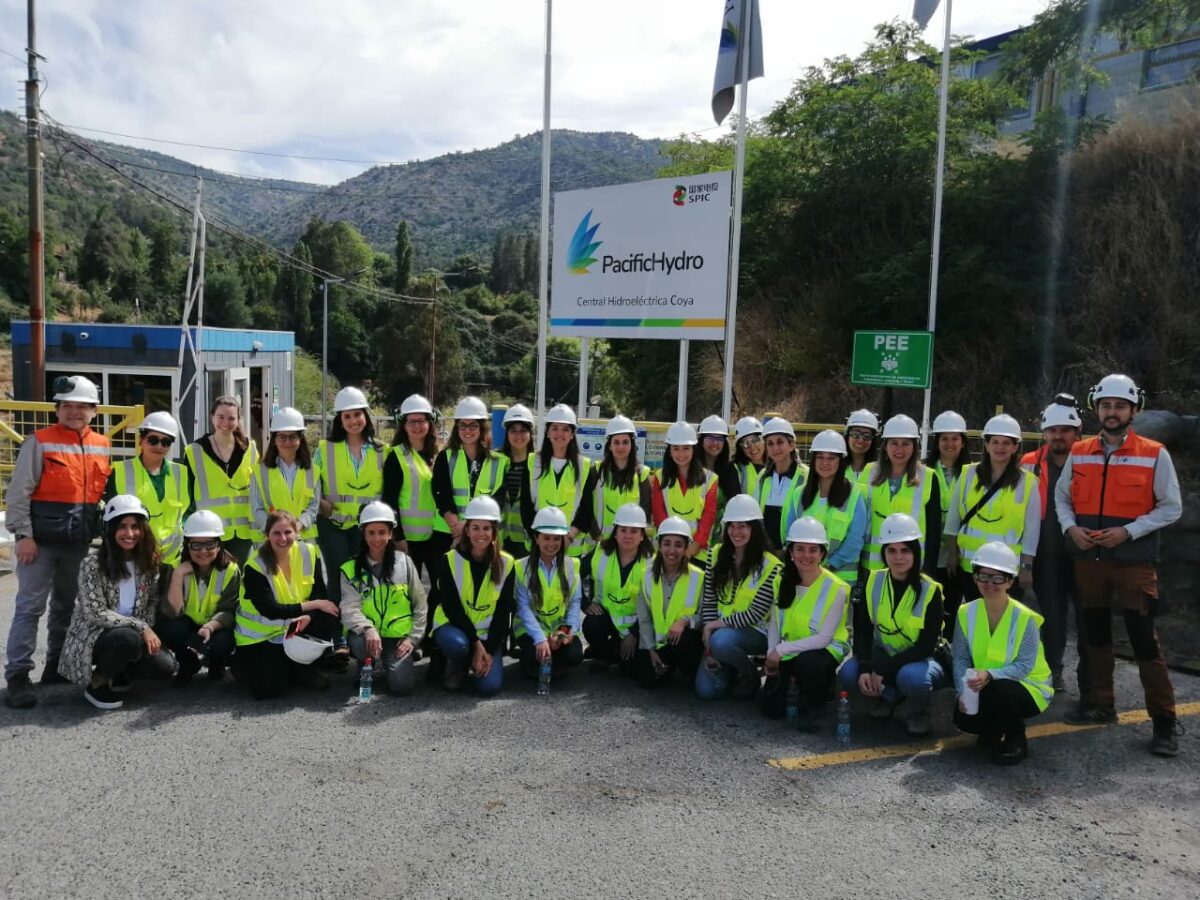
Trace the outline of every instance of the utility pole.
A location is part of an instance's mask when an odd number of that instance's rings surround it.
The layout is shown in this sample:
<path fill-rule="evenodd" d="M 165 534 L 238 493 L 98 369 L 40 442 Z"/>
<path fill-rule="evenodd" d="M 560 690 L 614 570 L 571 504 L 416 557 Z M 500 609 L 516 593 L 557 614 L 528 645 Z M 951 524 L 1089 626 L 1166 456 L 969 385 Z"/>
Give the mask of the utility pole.
<path fill-rule="evenodd" d="M 431 403 L 436 404 L 436 356 L 437 334 L 437 307 L 436 288 L 435 286 L 434 296 L 431 302 L 432 310 L 432 325 L 430 351 L 429 394 L 429 399 Z"/>
<path fill-rule="evenodd" d="M 35 0 L 27 0 L 28 64 L 28 76 L 25 85 L 28 173 L 29 296 L 31 340 L 31 400 L 40 401 L 45 399 L 45 327 L 44 272 L 43 174 L 40 134 L 40 85 L 37 62 L 41 58 L 36 51 L 36 27 Z"/>

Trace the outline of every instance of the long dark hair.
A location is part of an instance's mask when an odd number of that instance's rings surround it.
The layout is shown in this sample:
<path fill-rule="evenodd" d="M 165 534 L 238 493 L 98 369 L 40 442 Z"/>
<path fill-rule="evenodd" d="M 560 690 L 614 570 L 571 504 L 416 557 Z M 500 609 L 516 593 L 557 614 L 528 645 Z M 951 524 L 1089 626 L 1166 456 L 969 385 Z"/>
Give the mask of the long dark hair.
<path fill-rule="evenodd" d="M 618 548 L 616 540 L 616 526 L 614 526 L 612 533 L 600 543 L 600 548 L 601 552 L 615 557 L 618 552 Z M 647 558 L 654 554 L 654 547 L 644 529 L 643 535 L 636 552 L 637 558 Z"/>
<path fill-rule="evenodd" d="M 687 470 L 684 475 L 686 486 L 690 488 L 704 483 L 706 471 L 701 460 L 702 452 L 693 446 L 693 454 Z M 671 445 L 667 444 L 664 449 L 662 465 L 662 480 L 661 484 L 664 491 L 679 480 L 678 467 L 671 457 Z"/>
<path fill-rule="evenodd" d="M 743 441 L 752 435 L 747 435 L 735 442 L 733 454 L 733 461 L 735 464 L 756 465 L 745 452 L 743 445 Z M 762 437 L 760 432 L 755 432 L 758 434 L 761 442 Z"/>
<path fill-rule="evenodd" d="M 394 568 L 396 550 L 394 541 L 390 539 L 395 527 L 386 522 L 368 524 L 389 524 L 389 540 L 386 543 L 381 567 L 380 580 L 383 584 L 390 584 Z M 363 533 L 358 552 L 354 559 L 354 580 L 359 581 L 367 581 L 371 576 L 371 564 L 367 544 Z M 365 531 L 365 525 L 360 530 Z"/>
<path fill-rule="evenodd" d="M 661 552 L 661 549 L 654 552 L 653 560 L 651 566 L 652 578 L 660 582 L 664 574 L 665 568 Z M 685 554 L 682 560 L 680 570 L 680 575 L 687 573 L 690 561 Z M 687 540 L 678 535 L 669 535 L 666 537 L 678 537 L 685 542 L 685 551 L 687 544 Z M 661 537 L 659 542 L 661 547 Z"/>
<path fill-rule="evenodd" d="M 212 569 L 224 571 L 231 564 L 236 563 L 236 559 L 222 543 L 218 550 L 218 553 L 212 565 Z M 191 557 L 191 551 L 188 545 L 188 538 L 184 537 L 184 558 L 195 568 L 197 564 Z"/>
<path fill-rule="evenodd" d="M 873 457 L 877 456 L 881 449 L 881 442 L 879 430 L 872 430 L 873 434 L 872 440 L 870 446 L 863 457 L 865 461 L 864 466 L 873 461 Z M 847 450 L 847 458 L 852 461 L 852 453 L 848 436 L 846 436 Z M 859 426 L 857 425 L 853 428 L 871 430 L 864 426 Z M 844 431 L 848 432 L 851 428 L 847 427 Z"/>
<path fill-rule="evenodd" d="M 878 463 L 871 480 L 872 486 L 878 486 L 889 480 L 893 464 L 887 455 L 886 441 L 881 443 Z M 917 440 L 909 438 L 894 438 L 891 440 L 910 440 L 913 445 L 913 451 L 906 466 L 905 481 L 910 486 L 915 486 L 917 482 L 917 469 L 920 464 L 919 455 L 919 445 Z"/>
<path fill-rule="evenodd" d="M 500 448 L 500 452 L 511 459 L 511 454 L 512 450 L 509 439 L 510 430 L 512 426 L 519 423 L 511 423 L 504 427 L 504 439 Z M 527 458 L 533 455 L 533 429 L 531 425 L 522 422 L 521 424 L 528 425 L 530 436 L 530 442 L 526 449 L 526 454 Z"/>
<path fill-rule="evenodd" d="M 480 423 L 479 432 L 478 452 L 481 459 L 486 458 L 491 449 L 491 430 L 488 419 L 474 419 Z M 458 451 L 464 448 L 458 432 L 458 425 L 460 420 L 456 419 L 449 435 L 446 445 L 446 449 L 452 451 Z"/>
<path fill-rule="evenodd" d="M 1023 470 L 1020 464 L 1019 449 L 1019 443 L 1017 450 L 1010 459 L 1005 471 L 999 477 L 999 490 L 1010 488 L 1015 490 L 1019 483 Z M 978 485 L 986 491 L 993 483 L 992 463 L 985 446 L 985 451 L 977 466 L 976 476 Z"/>
<path fill-rule="evenodd" d="M 959 469 L 970 462 L 970 454 L 966 435 L 963 435 L 962 445 L 951 466 L 943 468 Z M 927 467 L 934 468 L 939 464 L 941 459 L 937 443 L 941 433 L 932 435 L 935 439 L 932 443 L 924 461 Z"/>
<path fill-rule="evenodd" d="M 910 587 L 919 592 L 921 584 L 922 572 L 922 554 L 920 541 L 915 540 L 904 542 L 912 550 L 913 558 L 913 566 L 905 580 L 901 582 L 896 582 L 901 588 L 901 592 Z M 884 559 L 886 577 L 896 581 L 891 574 L 890 567 L 886 567 L 886 555 Z M 886 546 L 881 552 L 885 552 Z"/>
<path fill-rule="evenodd" d="M 377 437 L 373 417 L 368 409 L 361 409 L 367 421 L 362 433 L 365 444 L 372 446 L 377 450 L 382 449 L 383 443 Z M 330 426 L 328 440 L 333 443 L 345 442 L 348 436 L 342 421 L 343 412 L 348 412 L 353 410 L 345 410 L 336 414 Z"/>
<path fill-rule="evenodd" d="M 228 395 L 222 395 L 213 400 L 209 408 L 210 422 L 217 409 L 222 406 L 232 406 L 238 410 L 237 424 L 232 432 L 236 446 L 243 451 L 249 446 L 249 440 L 242 428 L 240 415 L 241 409 L 241 402 L 239 398 Z"/>
<path fill-rule="evenodd" d="M 299 431 L 300 439 L 297 447 L 296 462 L 299 467 L 305 469 L 312 469 L 312 455 L 304 431 Z M 275 435 L 280 432 L 273 432 L 262 457 L 262 462 L 268 469 L 273 468 L 277 465 L 279 454 L 275 442 Z"/>
<path fill-rule="evenodd" d="M 790 558 L 792 544 L 790 541 L 786 546 L 785 551 L 787 558 L 781 571 L 777 605 L 779 609 L 787 609 L 795 600 L 796 589 L 800 586 L 799 573 L 796 565 Z M 828 555 L 828 546 L 821 545 L 822 549 L 821 560 L 823 564 Z"/>
<path fill-rule="evenodd" d="M 625 435 L 631 438 L 631 450 L 624 469 L 618 468 L 612 455 L 610 448 L 612 437 L 606 438 L 603 457 L 599 470 L 600 484 L 619 490 L 626 490 L 634 486 L 640 469 L 636 439 L 634 435 Z"/>
<path fill-rule="evenodd" d="M 704 457 L 702 463 L 705 467 L 715 472 L 720 468 L 728 464 L 730 460 L 730 455 L 729 440 L 727 436 L 717 435 L 700 435 L 700 440 L 697 446 L 700 451 L 698 455 Z M 722 437 L 723 442 L 722 448 L 715 456 L 711 466 L 708 464 L 707 455 L 703 448 L 705 439 L 712 436 Z"/>
<path fill-rule="evenodd" d="M 425 415 L 429 420 L 429 426 L 423 446 L 419 448 L 412 448 L 404 424 L 407 417 L 403 415 L 399 421 L 398 427 L 395 429 L 391 446 L 395 447 L 400 446 L 416 452 L 427 462 L 431 464 L 439 449 L 437 433 L 432 418 L 424 413 L 415 413 L 411 415 Z"/>
<path fill-rule="evenodd" d="M 727 524 L 722 530 L 722 541 L 711 570 L 715 592 L 719 597 L 735 576 L 739 581 L 761 568 L 766 554 L 766 539 L 764 526 L 762 520 L 753 520 L 748 523 L 751 528 L 750 538 L 745 548 L 743 556 L 743 564 L 739 570 L 735 565 L 734 548 L 727 538 Z"/>
<path fill-rule="evenodd" d="M 503 562 L 499 543 L 500 535 L 499 523 L 487 521 L 492 531 L 492 539 L 484 559 L 490 570 L 491 579 L 496 588 L 501 588 L 503 584 Z M 458 542 L 454 545 L 454 549 L 462 556 L 470 562 L 471 558 L 471 547 L 465 526 Z M 465 520 L 468 524 L 472 520 Z"/>
<path fill-rule="evenodd" d="M 301 527 L 298 517 L 290 512 L 280 509 L 275 509 L 268 514 L 263 531 L 266 536 L 258 551 L 258 555 L 268 574 L 273 575 L 278 572 L 278 566 L 273 549 L 270 542 L 269 534 L 274 525 L 282 521 L 290 522 L 296 534 L 296 543 L 301 541 L 300 535 Z"/>
<path fill-rule="evenodd" d="M 533 550 L 528 559 L 528 587 L 531 598 L 531 605 L 535 612 L 540 613 L 543 607 L 543 598 L 539 573 L 542 551 L 536 540 L 536 532 L 533 536 Z M 566 542 L 565 535 L 554 558 L 560 588 L 567 603 L 570 599 L 570 592 L 566 569 Z"/>
<path fill-rule="evenodd" d="M 122 515 L 105 523 L 102 540 L 98 553 L 98 566 L 101 573 L 111 581 L 119 581 L 128 576 L 126 561 L 133 560 L 137 574 L 146 575 L 157 572 L 161 563 L 161 556 L 157 541 L 149 525 L 149 521 L 138 514 L 129 514 L 140 521 L 142 532 L 137 544 L 128 554 L 115 543 L 115 536 L 121 522 L 129 516 Z"/>
<path fill-rule="evenodd" d="M 849 464 L 849 458 L 848 454 L 841 457 L 828 494 L 827 501 L 830 508 L 840 509 L 850 497 L 852 490 L 852 486 L 845 474 Z M 804 484 L 801 495 L 801 509 L 805 510 L 809 508 L 818 496 L 820 478 L 815 471 L 815 462 Z"/>
<path fill-rule="evenodd" d="M 537 456 L 541 474 L 552 470 L 553 449 L 549 439 L 548 428 L 546 429 L 541 447 L 538 451 Z M 577 480 L 580 474 L 580 451 L 575 431 L 573 430 L 571 439 L 566 451 L 566 457 L 573 470 L 574 474 Z"/>

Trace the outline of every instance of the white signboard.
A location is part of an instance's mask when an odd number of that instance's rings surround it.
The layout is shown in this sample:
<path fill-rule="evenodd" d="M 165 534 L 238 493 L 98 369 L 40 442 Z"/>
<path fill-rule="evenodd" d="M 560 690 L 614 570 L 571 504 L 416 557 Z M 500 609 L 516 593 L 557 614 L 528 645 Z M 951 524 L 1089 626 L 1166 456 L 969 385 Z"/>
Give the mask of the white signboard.
<path fill-rule="evenodd" d="M 580 337 L 711 340 L 724 339 L 730 212 L 730 173 L 726 171 L 683 178 L 671 178 L 555 194 L 550 331 L 553 335 Z"/>

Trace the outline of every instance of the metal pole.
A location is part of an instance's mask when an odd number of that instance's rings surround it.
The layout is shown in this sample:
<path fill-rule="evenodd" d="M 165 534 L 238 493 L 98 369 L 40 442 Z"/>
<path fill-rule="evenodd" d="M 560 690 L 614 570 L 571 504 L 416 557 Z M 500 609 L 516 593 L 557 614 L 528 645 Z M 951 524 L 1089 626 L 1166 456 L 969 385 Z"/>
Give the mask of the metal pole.
<path fill-rule="evenodd" d="M 742 206 L 745 154 L 747 99 L 752 37 L 749 32 L 752 21 L 749 2 L 743 2 L 740 14 L 741 19 L 738 38 L 739 44 L 738 51 L 741 55 L 738 116 L 734 173 L 733 220 L 728 280 L 728 302 L 725 341 L 725 365 L 722 408 L 722 415 L 727 421 L 731 418 L 734 366 Z"/>
<path fill-rule="evenodd" d="M 206 220 L 201 213 L 199 223 L 198 270 L 195 283 L 197 310 L 197 329 L 195 342 L 197 381 L 197 387 L 193 401 L 193 439 L 197 439 L 208 430 L 204 426 L 206 418 L 206 410 L 203 405 L 207 399 L 207 379 L 200 370 L 204 363 L 203 346 L 204 297 L 206 248 Z M 201 181 L 198 185 L 198 198 L 200 189 Z"/>
<path fill-rule="evenodd" d="M 432 322 L 430 356 L 429 393 L 429 399 L 432 404 L 436 404 L 436 346 L 437 324 L 437 309 L 436 284 L 432 301 Z"/>
<path fill-rule="evenodd" d="M 927 329 L 931 333 L 935 332 L 937 307 L 940 260 L 943 198 L 950 71 L 952 8 L 952 0 L 946 0 L 945 9 L 944 42 L 941 71 L 934 206 L 930 284 Z M 921 453 L 924 457 L 927 452 L 930 423 L 932 387 L 932 366 L 930 386 L 924 390 L 922 421 Z"/>
<path fill-rule="evenodd" d="M 677 405 L 676 420 L 686 421 L 687 407 L 688 381 L 689 358 L 690 342 L 685 339 L 680 341 L 678 373 Z"/>
<path fill-rule="evenodd" d="M 580 353 L 577 415 L 581 418 L 585 416 L 588 404 L 588 385 L 590 354 L 590 338 L 582 338 L 580 342 Z"/>
<path fill-rule="evenodd" d="M 535 409 L 537 417 L 537 425 L 534 446 L 539 446 L 544 429 L 546 378 L 546 361 L 548 326 L 549 276 L 550 182 L 551 137 L 550 124 L 552 0 L 546 0 L 542 155 L 541 162 L 541 194 L 539 260 L 539 306 Z"/>
<path fill-rule="evenodd" d="M 327 366 L 328 354 L 328 295 L 329 279 L 323 279 L 323 315 L 322 338 L 322 372 L 319 434 L 324 437 L 327 406 L 327 384 L 328 370 Z"/>
<path fill-rule="evenodd" d="M 40 138 L 40 92 L 37 65 L 35 0 L 27 0 L 27 38 L 28 76 L 25 85 L 26 98 L 28 210 L 29 290 L 31 344 L 31 385 L 30 398 L 36 402 L 45 398 L 45 328 L 44 273 L 43 172 Z"/>

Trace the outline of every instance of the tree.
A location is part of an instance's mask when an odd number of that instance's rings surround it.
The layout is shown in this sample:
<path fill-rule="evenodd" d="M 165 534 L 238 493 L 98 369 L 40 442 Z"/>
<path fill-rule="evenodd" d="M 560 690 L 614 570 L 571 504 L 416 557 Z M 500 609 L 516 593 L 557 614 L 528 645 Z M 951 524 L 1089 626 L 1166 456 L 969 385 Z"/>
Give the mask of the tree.
<path fill-rule="evenodd" d="M 521 290 L 534 294 L 538 293 L 540 280 L 540 250 L 538 236 L 529 233 L 526 237 L 524 244 Z"/>
<path fill-rule="evenodd" d="M 128 245 L 124 227 L 112 217 L 108 206 L 101 206 L 97 211 L 84 236 L 78 259 L 78 274 L 81 284 L 88 289 L 108 284 L 115 273 L 127 259 Z"/>
<path fill-rule="evenodd" d="M 205 285 L 205 314 L 206 324 L 230 328 L 245 328 L 251 326 L 252 318 L 250 310 L 246 303 L 246 290 L 235 268 L 219 264 L 206 274 Z"/>
<path fill-rule="evenodd" d="M 407 222 L 402 219 L 397 227 L 394 256 L 395 260 L 394 289 L 399 293 L 405 293 L 411 274 L 413 251 Z"/>
<path fill-rule="evenodd" d="M 275 285 L 275 305 L 280 311 L 281 326 L 293 330 L 299 346 L 308 346 L 313 329 L 312 310 L 314 287 L 313 277 L 307 269 L 312 263 L 311 254 L 306 243 L 301 240 L 294 247 L 291 254 L 296 260 L 295 265 L 285 265 L 280 273 Z"/>

